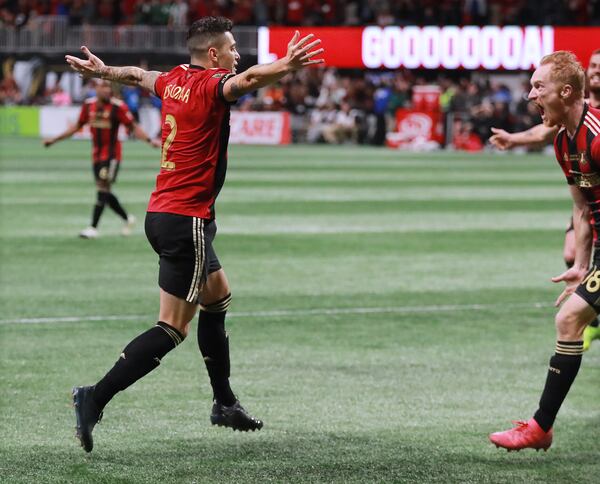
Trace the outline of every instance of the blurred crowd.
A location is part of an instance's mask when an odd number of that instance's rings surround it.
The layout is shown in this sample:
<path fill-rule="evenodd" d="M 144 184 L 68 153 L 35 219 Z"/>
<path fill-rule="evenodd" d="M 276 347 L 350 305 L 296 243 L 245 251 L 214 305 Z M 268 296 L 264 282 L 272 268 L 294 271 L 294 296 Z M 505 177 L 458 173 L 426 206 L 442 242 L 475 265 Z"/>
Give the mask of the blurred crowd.
<path fill-rule="evenodd" d="M 512 132 L 527 129 L 540 121 L 538 110 L 525 99 L 529 88 L 527 80 L 511 77 L 511 87 L 500 81 L 492 74 L 481 73 L 453 72 L 463 77 L 450 78 L 445 74 L 426 73 L 430 78 L 421 77 L 418 71 L 403 70 L 387 71 L 338 70 L 329 67 L 304 70 L 284 78 L 281 82 L 240 98 L 233 109 L 249 111 L 286 111 L 291 113 L 293 141 L 334 144 L 351 143 L 382 145 L 386 143 L 386 135 L 397 130 L 397 110 L 423 110 L 436 112 L 443 126 L 441 145 L 475 151 L 483 148 L 489 137 L 491 127 L 498 127 Z M 11 73 L 10 64 L 4 64 L 4 77 L 0 85 L 0 104 L 30 104 L 64 106 L 81 103 L 85 98 L 94 95 L 94 83 L 86 83 L 74 92 L 57 73 L 42 73 L 27 93 L 22 92 Z M 136 117 L 142 105 L 160 106 L 160 101 L 137 88 L 115 86 L 115 93 L 126 102 Z M 433 105 L 423 106 L 419 101 L 415 105 L 415 92 L 421 87 L 433 88 L 436 94 Z M 78 79 L 74 74 L 63 74 Z"/>
<path fill-rule="evenodd" d="M 529 88 L 528 80 L 517 81 L 517 86 L 510 86 L 493 80 L 493 76 L 479 73 L 474 76 L 464 73 L 464 77 L 452 79 L 442 74 L 434 79 L 427 79 L 407 70 L 389 72 L 337 71 L 333 68 L 323 68 L 304 71 L 288 77 L 278 84 L 241 99 L 238 103 L 238 109 L 258 111 L 263 110 L 285 110 L 295 115 L 298 122 L 293 134 L 301 141 L 335 143 L 384 144 L 388 133 L 396 129 L 396 113 L 398 109 L 409 110 L 429 110 L 439 112 L 444 125 L 443 145 L 474 151 L 483 148 L 489 137 L 491 126 L 511 131 L 518 131 L 530 128 L 540 122 L 539 112 L 526 98 Z M 433 106 L 416 105 L 414 91 L 420 87 L 432 86 L 439 94 Z"/>
<path fill-rule="evenodd" d="M 87 24 L 100 25 L 126 25 L 185 26 L 197 18 L 208 15 L 221 15 L 229 17 L 238 25 L 346 25 L 350 26 L 371 24 L 386 25 L 515 25 L 600 25 L 600 0 L 546 0 L 539 2 L 527 0 L 181 0 L 0 0 L 0 26 L 26 27 L 33 17 L 47 15 L 64 16 L 72 26 Z"/>

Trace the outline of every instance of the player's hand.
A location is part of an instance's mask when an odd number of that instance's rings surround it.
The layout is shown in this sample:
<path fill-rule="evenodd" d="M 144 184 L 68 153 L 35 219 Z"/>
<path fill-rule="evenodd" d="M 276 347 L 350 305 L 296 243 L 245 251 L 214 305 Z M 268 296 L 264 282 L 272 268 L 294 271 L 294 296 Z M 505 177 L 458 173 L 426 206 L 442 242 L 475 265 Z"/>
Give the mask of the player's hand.
<path fill-rule="evenodd" d="M 77 57 L 69 55 L 65 55 L 65 59 L 72 69 L 80 73 L 84 77 L 100 77 L 103 69 L 105 68 L 104 62 L 99 58 L 91 53 L 86 46 L 82 46 L 81 50 L 88 59 L 81 59 Z"/>
<path fill-rule="evenodd" d="M 559 306 L 566 298 L 573 294 L 578 286 L 584 278 L 588 271 L 587 270 L 574 267 L 570 268 L 558 276 L 553 277 L 551 280 L 556 283 L 565 282 L 566 286 L 563 292 L 559 296 L 555 302 L 555 306 Z"/>
<path fill-rule="evenodd" d="M 53 144 L 54 144 L 55 141 L 52 139 L 46 138 L 48 139 L 44 139 L 43 142 L 44 147 L 48 148 L 49 147 Z"/>
<path fill-rule="evenodd" d="M 500 150 L 506 150 L 512 148 L 514 144 L 511 139 L 511 134 L 502 129 L 492 127 L 491 130 L 494 134 L 489 139 L 490 143 Z"/>
<path fill-rule="evenodd" d="M 311 40 L 315 37 L 314 34 L 309 34 L 301 39 L 299 31 L 295 31 L 294 35 L 288 44 L 288 49 L 286 57 L 289 67 L 294 71 L 309 65 L 324 63 L 324 59 L 320 58 L 316 59 L 314 57 L 324 52 L 323 48 L 310 51 L 315 47 L 321 43 L 320 39 Z"/>
<path fill-rule="evenodd" d="M 161 148 L 162 144 L 161 139 L 159 138 L 155 138 L 150 140 L 150 144 L 155 148 Z"/>

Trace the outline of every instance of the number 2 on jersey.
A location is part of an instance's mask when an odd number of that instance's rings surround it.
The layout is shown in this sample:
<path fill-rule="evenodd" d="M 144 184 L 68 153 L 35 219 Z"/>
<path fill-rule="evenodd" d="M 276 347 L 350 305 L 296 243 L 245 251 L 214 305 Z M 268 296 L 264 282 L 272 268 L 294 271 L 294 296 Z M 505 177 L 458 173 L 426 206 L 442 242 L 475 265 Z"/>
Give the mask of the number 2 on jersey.
<path fill-rule="evenodd" d="M 171 130 L 163 143 L 161 161 L 161 168 L 168 170 L 174 170 L 176 166 L 174 162 L 170 161 L 167 161 L 167 154 L 170 147 L 177 133 L 177 123 L 174 116 L 168 113 L 165 118 L 165 125 L 169 127 Z"/>

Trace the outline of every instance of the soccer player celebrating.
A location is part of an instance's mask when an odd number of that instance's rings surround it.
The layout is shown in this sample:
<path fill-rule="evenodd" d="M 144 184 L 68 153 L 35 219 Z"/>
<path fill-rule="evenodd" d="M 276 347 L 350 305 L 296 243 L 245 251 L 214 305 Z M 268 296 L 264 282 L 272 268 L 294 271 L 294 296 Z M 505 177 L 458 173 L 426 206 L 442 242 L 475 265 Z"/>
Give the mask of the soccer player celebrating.
<path fill-rule="evenodd" d="M 551 446 L 553 437 L 552 427 L 558 412 L 578 372 L 582 358 L 584 329 L 600 312 L 600 242 L 596 239 L 593 266 L 588 271 L 592 245 L 592 228 L 589 222 L 591 217 L 597 233 L 600 227 L 600 111 L 584 103 L 585 72 L 572 52 L 559 51 L 544 57 L 532 76 L 529 97 L 539 108 L 544 125 L 548 127 L 559 126 L 560 130 L 554 141 L 556 157 L 566 177 L 573 200 L 573 217 L 576 245 L 576 253 L 574 265 L 552 280 L 556 282 L 564 281 L 567 285 L 556 301 L 557 306 L 564 302 L 555 319 L 557 336 L 556 351 L 551 358 L 547 377 L 537 411 L 528 422 L 517 421 L 517 426 L 509 430 L 491 434 L 489 438 L 497 446 L 512 450 L 519 450 L 524 448 L 547 449 Z"/>
<path fill-rule="evenodd" d="M 550 143 L 559 131 L 559 126 L 547 126 L 542 123 L 522 132 L 510 133 L 498 128 L 492 128 L 493 136 L 490 137 L 490 141 L 493 145 L 502 150 L 508 149 L 518 146 L 535 146 Z M 587 76 L 589 87 L 589 97 L 587 101 L 590 106 L 596 109 L 600 109 L 600 49 L 596 49 L 591 54 L 587 71 Z M 575 239 L 572 219 L 566 231 L 563 252 L 563 256 L 568 269 L 572 266 L 575 260 Z M 593 340 L 600 339 L 600 322 L 596 317 L 585 329 L 583 335 L 583 350 L 587 351 L 590 347 Z M 597 232 L 593 235 L 597 237 Z"/>
<path fill-rule="evenodd" d="M 241 74 L 235 72 L 240 58 L 232 32 L 232 22 L 226 18 L 206 17 L 193 23 L 188 32 L 187 45 L 191 55 L 191 64 L 183 64 L 166 73 L 146 71 L 136 67 L 108 67 L 86 48 L 82 47 L 86 60 L 66 55 L 67 62 L 81 74 L 142 87 L 162 98 L 162 156 L 155 189 L 150 198 L 145 226 L 148 240 L 159 256 L 160 309 L 157 324 L 131 341 L 125 348 L 116 364 L 96 385 L 73 388 L 73 398 L 77 422 L 77 435 L 86 452 L 93 450 L 92 430 L 101 417 L 103 409 L 116 393 L 125 389 L 157 367 L 164 356 L 182 342 L 188 333 L 190 322 L 200 306 L 197 332 L 198 342 L 210 379 L 214 398 L 210 419 L 212 424 L 244 431 L 261 429 L 264 423 L 245 412 L 229 385 L 230 366 L 228 337 L 225 328 L 225 316 L 231 300 L 230 286 L 212 245 L 216 232 L 215 202 L 225 178 L 229 129 L 230 104 L 243 95 L 278 81 L 289 73 L 324 61 L 314 58 L 323 52 L 313 34 L 301 38 L 298 30 L 289 43 L 286 56 L 270 64 L 253 66 Z"/>
<path fill-rule="evenodd" d="M 131 113 L 124 102 L 112 96 L 112 87 L 110 82 L 102 80 L 96 83 L 96 97 L 87 100 L 82 107 L 77 123 L 56 137 L 44 140 L 44 146 L 49 147 L 57 142 L 71 137 L 85 125 L 89 124 L 91 128 L 93 149 L 92 156 L 94 173 L 97 191 L 97 200 L 93 209 L 91 225 L 80 232 L 80 237 L 90 239 L 98 237 L 98 225 L 106 204 L 125 222 L 121 232 L 125 236 L 129 235 L 136 218 L 132 215 L 128 215 L 116 196 L 111 190 L 111 186 L 115 183 L 121 160 L 121 144 L 118 138 L 118 128 L 122 124 L 133 130 L 136 137 L 145 140 L 155 147 L 160 147 L 160 142 L 151 139 L 135 121 Z"/>

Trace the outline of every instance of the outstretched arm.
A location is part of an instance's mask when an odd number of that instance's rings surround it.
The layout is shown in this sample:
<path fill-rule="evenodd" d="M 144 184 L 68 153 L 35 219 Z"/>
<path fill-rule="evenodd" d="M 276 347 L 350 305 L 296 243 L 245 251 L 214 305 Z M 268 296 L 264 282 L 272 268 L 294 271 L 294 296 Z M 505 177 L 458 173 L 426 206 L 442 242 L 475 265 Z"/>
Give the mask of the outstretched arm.
<path fill-rule="evenodd" d="M 148 142 L 152 146 L 156 148 L 161 148 L 161 139 L 152 139 L 138 123 L 133 124 L 133 132 L 136 138 Z"/>
<path fill-rule="evenodd" d="M 252 66 L 247 70 L 240 74 L 232 77 L 227 80 L 223 87 L 223 96 L 229 101 L 233 101 L 245 94 L 274 83 L 290 73 L 310 65 L 324 63 L 324 59 L 314 59 L 314 57 L 324 52 L 323 48 L 312 51 L 311 50 L 322 42 L 319 38 L 309 43 L 314 38 L 314 34 L 310 34 L 299 40 L 300 34 L 297 30 L 288 45 L 288 50 L 286 56 L 272 63 Z"/>
<path fill-rule="evenodd" d="M 499 149 L 504 150 L 519 146 L 533 146 L 551 143 L 558 132 L 559 127 L 548 127 L 543 124 L 539 124 L 525 131 L 513 133 L 509 133 L 504 130 L 496 128 L 490 128 L 494 134 L 490 137 L 490 143 Z"/>
<path fill-rule="evenodd" d="M 49 147 L 59 141 L 69 138 L 75 134 L 83 125 L 79 123 L 77 123 L 72 126 L 59 135 L 55 137 L 51 138 L 47 138 L 43 140 L 44 147 Z"/>
<path fill-rule="evenodd" d="M 86 46 L 82 46 L 81 49 L 88 59 L 81 59 L 77 57 L 69 55 L 65 56 L 66 61 L 75 70 L 85 77 L 91 77 L 100 78 L 123 84 L 138 86 L 147 90 L 155 95 L 154 86 L 156 79 L 162 72 L 156 71 L 147 71 L 138 67 L 132 66 L 120 67 L 106 66 L 102 60 L 90 52 Z"/>

